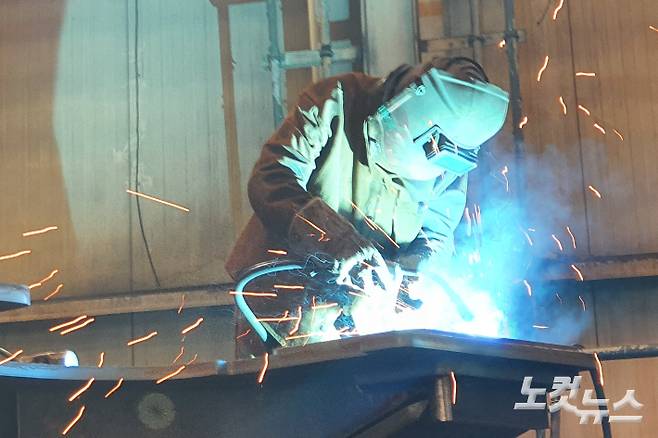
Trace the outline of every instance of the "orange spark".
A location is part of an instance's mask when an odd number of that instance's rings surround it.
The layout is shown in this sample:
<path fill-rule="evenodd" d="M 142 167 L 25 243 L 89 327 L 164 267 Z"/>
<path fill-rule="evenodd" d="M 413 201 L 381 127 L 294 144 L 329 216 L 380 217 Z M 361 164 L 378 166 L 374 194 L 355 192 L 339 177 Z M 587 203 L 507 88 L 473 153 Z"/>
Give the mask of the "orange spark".
<path fill-rule="evenodd" d="M 185 299 L 186 295 L 184 292 L 181 297 L 181 302 L 177 311 L 177 315 L 178 313 L 180 315 L 183 309 L 185 303 Z"/>
<path fill-rule="evenodd" d="M 265 374 L 269 365 L 269 353 L 266 352 L 264 355 L 264 363 L 262 368 L 258 376 L 257 381 L 260 384 L 262 384 Z"/>
<path fill-rule="evenodd" d="M 60 435 L 64 436 L 69 432 L 82 417 L 86 409 L 84 405 L 83 405 L 77 414 L 65 428 Z"/>
<path fill-rule="evenodd" d="M 269 317 L 257 318 L 257 321 L 264 322 L 277 322 L 294 321 L 298 319 L 295 317 L 289 317 L 283 316 L 285 317 Z"/>
<path fill-rule="evenodd" d="M 457 396 L 457 383 L 455 374 L 452 370 L 450 373 L 451 378 L 452 394 L 452 404 L 454 405 L 456 404 Z"/>
<path fill-rule="evenodd" d="M 585 107 L 579 104 L 578 107 L 578 109 L 585 113 L 588 116 L 592 115 L 591 114 L 591 112 Z"/>
<path fill-rule="evenodd" d="M 275 284 L 273 287 L 276 289 L 280 289 L 299 290 L 303 290 L 305 287 L 302 285 L 287 285 Z"/>
<path fill-rule="evenodd" d="M 597 372 L 599 380 L 600 385 L 604 387 L 604 377 L 603 373 L 602 364 L 599 358 L 597 353 L 595 351 L 594 356 L 597 368 Z"/>
<path fill-rule="evenodd" d="M 126 192 L 136 196 L 145 198 L 152 201 L 178 209 L 185 212 L 191 212 L 188 208 L 174 203 L 163 200 L 153 196 L 148 195 L 128 189 L 126 189 Z"/>
<path fill-rule="evenodd" d="M 498 47 L 502 49 L 503 48 L 506 46 L 506 42 L 505 40 L 501 40 L 498 44 Z"/>
<path fill-rule="evenodd" d="M 241 338 L 247 335 L 251 332 L 251 329 L 247 329 L 245 332 L 240 335 L 236 337 L 236 340 Z"/>
<path fill-rule="evenodd" d="M 76 331 L 85 327 L 95 321 L 95 318 L 92 317 L 85 321 L 80 324 L 71 327 L 59 333 L 63 336 L 69 333 Z"/>
<path fill-rule="evenodd" d="M 521 231 L 524 235 L 530 246 L 533 246 L 533 242 L 530 236 L 525 230 L 521 229 Z"/>
<path fill-rule="evenodd" d="M 71 402 L 77 398 L 82 394 L 89 389 L 95 380 L 95 378 L 91 377 L 87 382 L 87 383 L 74 393 L 68 398 L 68 401 Z"/>
<path fill-rule="evenodd" d="M 613 128 L 613 132 L 619 137 L 622 142 L 624 141 L 624 137 L 623 136 L 620 132 Z"/>
<path fill-rule="evenodd" d="M 523 282 L 527 290 L 528 295 L 531 296 L 532 296 L 532 288 L 528 281 L 524 279 Z"/>
<path fill-rule="evenodd" d="M 398 249 L 400 249 L 399 243 L 398 245 L 382 228 L 369 218 L 367 216 L 357 205 L 352 202 L 351 203 L 354 209 L 355 209 L 365 218 L 366 222 L 369 222 L 371 226 L 376 228 L 379 231 Z"/>
<path fill-rule="evenodd" d="M 59 271 L 56 269 L 55 269 L 46 277 L 38 282 L 30 285 L 28 287 L 29 289 L 33 289 L 33 288 L 42 286 L 43 284 L 44 283 L 53 278 Z"/>
<path fill-rule="evenodd" d="M 295 325 L 291 330 L 289 333 L 289 335 L 293 335 L 297 332 L 298 332 L 302 318 L 302 310 L 301 306 L 298 306 L 297 312 L 298 311 L 297 321 Z"/>
<path fill-rule="evenodd" d="M 584 279 L 581 271 L 573 264 L 570 265 L 570 266 L 575 273 L 577 274 L 579 281 L 584 281 Z"/>
<path fill-rule="evenodd" d="M 369 295 L 363 294 L 358 293 L 353 291 L 349 291 L 348 294 L 362 298 L 372 298 Z"/>
<path fill-rule="evenodd" d="M 559 103 L 561 104 L 564 116 L 565 115 L 567 115 L 567 107 L 562 96 L 559 96 Z"/>
<path fill-rule="evenodd" d="M 549 327 L 545 325 L 535 324 L 531 327 L 538 329 L 548 329 Z"/>
<path fill-rule="evenodd" d="M 298 214 L 295 215 L 298 217 L 308 224 L 313 228 L 316 230 L 321 233 L 321 235 L 319 241 L 322 241 L 326 235 L 326 232 L 317 226 L 312 222 L 309 220 Z"/>
<path fill-rule="evenodd" d="M 46 301 L 48 300 L 60 292 L 63 287 L 63 284 L 60 283 L 52 292 L 45 297 L 44 298 L 43 300 Z"/>
<path fill-rule="evenodd" d="M 594 193 L 594 195 L 601 199 L 602 197 L 601 193 L 595 188 L 591 185 L 590 186 L 589 184 L 588 189 Z"/>
<path fill-rule="evenodd" d="M 658 32 L 658 28 L 654 27 L 656 26 L 649 25 L 649 29 L 654 31 L 657 32 Z"/>
<path fill-rule="evenodd" d="M 182 372 L 186 367 L 186 365 L 181 365 L 178 369 L 164 376 L 156 381 L 156 384 L 160 384 L 165 381 L 169 379 L 174 377 Z"/>
<path fill-rule="evenodd" d="M 278 295 L 277 293 L 271 292 L 244 292 L 230 291 L 229 294 L 232 295 L 252 296 L 263 297 L 277 297 Z"/>
<path fill-rule="evenodd" d="M 198 356 L 198 355 L 199 354 L 195 353 L 192 359 L 185 364 L 187 366 L 191 365 L 191 364 L 197 360 Z"/>
<path fill-rule="evenodd" d="M 550 56 L 546 55 L 544 62 L 537 75 L 537 82 L 540 82 L 543 74 L 547 67 L 549 62 L 549 57 Z"/>
<path fill-rule="evenodd" d="M 0 261 L 16 258 L 21 256 L 26 255 L 31 253 L 31 250 L 24 250 L 12 254 L 1 256 L 0 257 Z"/>
<path fill-rule="evenodd" d="M 152 331 L 151 333 L 142 337 L 132 340 L 127 343 L 127 346 L 132 346 L 137 344 L 148 340 L 153 338 L 153 337 L 157 336 L 158 332 L 156 331 Z"/>
<path fill-rule="evenodd" d="M 283 250 L 268 249 L 267 252 L 272 254 L 283 255 L 287 255 L 288 253 L 287 251 Z"/>
<path fill-rule="evenodd" d="M 301 335 L 289 336 L 284 339 L 289 340 L 291 340 L 303 338 L 308 338 L 316 336 L 321 336 L 325 333 L 321 332 L 315 332 L 313 333 L 303 334 Z"/>
<path fill-rule="evenodd" d="M 605 129 L 600 125 L 598 123 L 594 123 L 593 126 L 603 134 L 605 135 L 606 133 Z"/>
<path fill-rule="evenodd" d="M 576 75 L 578 77 L 596 77 L 596 73 L 592 72 L 577 72 Z"/>
<path fill-rule="evenodd" d="M 0 360 L 0 365 L 3 365 L 13 360 L 21 354 L 24 352 L 22 351 L 24 350 L 20 349 L 8 357 L 2 360 Z"/>
<path fill-rule="evenodd" d="M 508 172 L 509 171 L 507 166 L 505 165 L 501 172 L 501 173 L 505 180 L 506 188 L 506 192 L 509 192 L 509 181 L 507 176 Z"/>
<path fill-rule="evenodd" d="M 564 3 L 564 0 L 560 0 L 559 4 L 558 5 L 555 9 L 553 13 L 553 20 L 555 21 L 559 12 L 562 8 Z"/>
<path fill-rule="evenodd" d="M 22 233 L 22 237 L 27 237 L 46 233 L 50 231 L 57 230 L 58 230 L 58 226 L 50 226 L 38 230 L 30 231 Z"/>
<path fill-rule="evenodd" d="M 172 362 L 172 365 L 176 363 L 182 356 L 184 353 L 185 348 L 182 345 L 179 353 L 174 359 Z"/>
<path fill-rule="evenodd" d="M 119 389 L 122 384 L 124 380 L 123 376 L 122 378 L 119 379 L 116 385 L 112 388 L 105 394 L 104 398 L 108 398 L 115 392 Z"/>
<path fill-rule="evenodd" d="M 575 249 L 577 248 L 576 241 L 575 237 L 571 230 L 569 226 L 566 226 L 566 230 L 570 236 L 572 243 L 573 248 Z"/>
<path fill-rule="evenodd" d="M 522 120 L 519 124 L 519 128 L 522 129 L 528 122 L 528 117 L 526 116 L 524 116 Z"/>
<path fill-rule="evenodd" d="M 197 328 L 204 320 L 204 318 L 203 317 L 199 317 L 196 322 L 195 322 L 182 330 L 180 334 L 184 335 Z"/>
<path fill-rule="evenodd" d="M 587 307 L 586 308 L 586 304 L 584 300 L 581 295 L 579 295 L 579 299 L 581 303 L 583 310 L 584 311 L 586 311 Z"/>
<path fill-rule="evenodd" d="M 313 311 L 314 310 L 330 308 L 338 306 L 338 303 L 329 303 L 325 304 L 317 305 L 312 306 Z"/>
<path fill-rule="evenodd" d="M 551 234 L 552 239 L 555 241 L 557 246 L 560 251 L 563 251 L 563 247 L 561 241 L 554 235 L 556 234 Z"/>
<path fill-rule="evenodd" d="M 62 328 L 67 327 L 71 325 L 73 325 L 84 319 L 88 318 L 88 316 L 86 315 L 82 315 L 70 321 L 54 326 L 49 329 L 49 332 L 52 332 L 60 330 Z"/>
<path fill-rule="evenodd" d="M 101 368 L 103 365 L 104 364 L 105 352 L 101 352 L 99 356 L 99 361 L 97 365 L 98 368 Z"/>
<path fill-rule="evenodd" d="M 563 301 L 558 292 L 556 292 L 555 295 L 558 300 L 560 304 L 563 304 Z"/>

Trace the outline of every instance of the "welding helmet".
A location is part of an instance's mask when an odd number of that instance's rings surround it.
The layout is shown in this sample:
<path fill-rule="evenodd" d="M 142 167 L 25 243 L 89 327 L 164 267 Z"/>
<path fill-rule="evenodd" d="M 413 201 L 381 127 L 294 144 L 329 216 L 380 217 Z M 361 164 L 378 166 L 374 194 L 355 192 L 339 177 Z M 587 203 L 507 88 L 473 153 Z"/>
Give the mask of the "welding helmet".
<path fill-rule="evenodd" d="M 481 144 L 497 133 L 503 126 L 506 116 L 509 99 L 507 93 L 493 84 L 475 79 L 462 80 L 441 69 L 433 67 L 413 80 L 397 94 L 380 106 L 376 112 L 365 121 L 368 160 L 371 165 L 378 165 L 388 172 L 413 180 L 426 180 L 433 179 L 447 171 L 461 176 L 477 167 L 477 155 Z"/>

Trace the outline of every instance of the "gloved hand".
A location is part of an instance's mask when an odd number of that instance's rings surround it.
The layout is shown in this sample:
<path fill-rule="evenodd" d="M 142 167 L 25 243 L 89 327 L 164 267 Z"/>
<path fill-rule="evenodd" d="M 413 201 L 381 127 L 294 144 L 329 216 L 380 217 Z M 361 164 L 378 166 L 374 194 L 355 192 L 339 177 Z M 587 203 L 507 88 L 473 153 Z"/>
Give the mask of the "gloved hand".
<path fill-rule="evenodd" d="M 365 269 L 373 269 L 383 281 L 387 281 L 389 274 L 385 261 L 373 244 L 358 233 L 354 226 L 319 198 L 314 198 L 297 212 L 290 225 L 288 236 L 289 244 L 291 251 L 303 257 L 311 255 L 327 258 L 333 263 L 333 269 L 337 276 L 337 283 L 355 287 L 353 280 L 357 278 L 359 272 Z"/>

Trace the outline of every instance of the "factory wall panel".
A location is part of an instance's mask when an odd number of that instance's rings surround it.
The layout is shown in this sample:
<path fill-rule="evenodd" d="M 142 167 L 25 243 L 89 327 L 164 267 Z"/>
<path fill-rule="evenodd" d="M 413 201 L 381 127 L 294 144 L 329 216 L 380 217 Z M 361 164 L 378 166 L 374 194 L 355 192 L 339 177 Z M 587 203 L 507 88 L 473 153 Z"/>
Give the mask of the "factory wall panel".
<path fill-rule="evenodd" d="M 554 257 L 566 254 L 587 255 L 589 250 L 585 210 L 583 180 L 572 61 L 570 46 L 570 30 L 566 12 L 562 10 L 556 21 L 552 20 L 553 7 L 547 11 L 547 1 L 516 1 L 516 27 L 526 32 L 526 41 L 519 44 L 519 74 L 521 82 L 522 112 L 529 119 L 522 132 L 525 138 L 525 160 L 520 165 L 526 182 L 520 193 L 531 221 L 528 226 L 538 230 L 533 236 L 547 256 Z M 552 241 L 551 233 L 562 241 L 564 252 Z M 550 63 L 540 77 L 539 72 L 545 61 L 547 55 Z M 505 50 L 499 50 L 501 56 L 497 63 L 506 63 Z M 575 237 L 576 249 L 573 246 L 567 225 Z M 568 110 L 565 116 L 560 100 L 561 96 Z M 510 165 L 510 174 L 515 170 Z"/>
<path fill-rule="evenodd" d="M 228 193 L 227 156 L 222 103 L 222 83 L 216 9 L 207 0 L 181 1 L 138 1 L 137 15 L 131 23 L 136 49 L 134 56 L 138 73 L 134 93 L 138 118 L 137 135 L 133 146 L 131 186 L 139 180 L 139 191 L 181 204 L 190 209 L 188 213 L 143 199 L 138 210 L 133 199 L 132 222 L 133 288 L 138 290 L 215 283 L 228 280 L 223 267 L 224 260 L 232 242 L 232 228 Z M 140 219 L 144 230 L 159 283 L 155 283 L 141 234 Z"/>
<path fill-rule="evenodd" d="M 595 292 L 598 338 L 598 346 L 604 347 L 608 346 L 632 344 L 658 344 L 658 301 L 658 280 L 654 278 L 646 278 L 599 282 L 594 283 Z"/>
<path fill-rule="evenodd" d="M 233 68 L 233 85 L 235 96 L 235 111 L 237 135 L 237 147 L 239 158 L 240 182 L 232 182 L 240 185 L 242 222 L 246 223 L 252 212 L 247 196 L 246 186 L 253 166 L 258 156 L 262 145 L 272 133 L 274 126 L 272 103 L 272 87 L 271 74 L 266 70 L 269 44 L 267 15 L 265 2 L 229 5 L 229 15 L 231 50 L 230 54 Z"/>
<path fill-rule="evenodd" d="M 384 76 L 399 65 L 405 63 L 413 64 L 417 62 L 417 54 L 415 36 L 415 11 L 414 0 L 361 0 L 362 26 L 365 39 L 363 43 L 364 71 L 369 74 L 377 76 Z"/>
<path fill-rule="evenodd" d="M 40 1 L 4 1 L 0 5 L 0 184 L 3 188 L 0 204 L 0 255 L 31 249 L 31 254 L 16 259 L 0 261 L 0 277 L 4 282 L 36 283 L 55 269 L 59 270 L 55 277 L 41 287 L 33 289 L 34 298 L 41 299 L 63 284 L 60 295 L 65 296 L 126 290 L 130 283 L 130 237 L 126 231 L 129 224 L 129 201 L 124 191 L 128 180 L 129 119 L 126 16 L 128 2 Z M 23 232 L 40 229 L 57 225 L 58 230 L 30 237 L 22 237 Z"/>
<path fill-rule="evenodd" d="M 648 27 L 658 22 L 658 10 L 654 0 L 639 0 L 625 3 L 622 11 L 618 2 L 589 0 L 569 3 L 568 12 L 572 25 L 575 71 L 596 72 L 596 78 L 581 77 L 576 81 L 578 102 L 590 110 L 591 117 L 579 111 L 579 126 L 582 138 L 583 160 L 586 186 L 590 184 L 600 189 L 604 199 L 587 196 L 588 216 L 592 254 L 599 255 L 648 253 L 658 251 L 658 195 L 655 188 L 658 183 L 655 162 L 658 137 L 658 77 L 655 72 L 658 62 L 655 56 L 657 34 Z M 605 135 L 594 127 L 596 122 L 606 131 Z M 619 138 L 614 130 L 618 131 L 624 139 Z"/>

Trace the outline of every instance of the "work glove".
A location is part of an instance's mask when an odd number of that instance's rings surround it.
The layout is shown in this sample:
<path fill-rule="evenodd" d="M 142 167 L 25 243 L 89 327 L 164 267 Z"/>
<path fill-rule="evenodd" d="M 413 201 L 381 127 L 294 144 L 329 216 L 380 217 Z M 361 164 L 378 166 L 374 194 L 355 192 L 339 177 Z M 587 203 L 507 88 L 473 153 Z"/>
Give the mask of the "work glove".
<path fill-rule="evenodd" d="M 291 223 L 288 234 L 289 244 L 291 251 L 302 257 L 313 256 L 326 260 L 332 264 L 332 270 L 337 274 L 336 283 L 356 287 L 353 281 L 363 269 L 373 269 L 382 280 L 386 281 L 389 274 L 386 264 L 382 256 L 370 241 L 360 235 L 353 225 L 330 207 L 322 199 L 315 197 L 296 213 Z"/>

